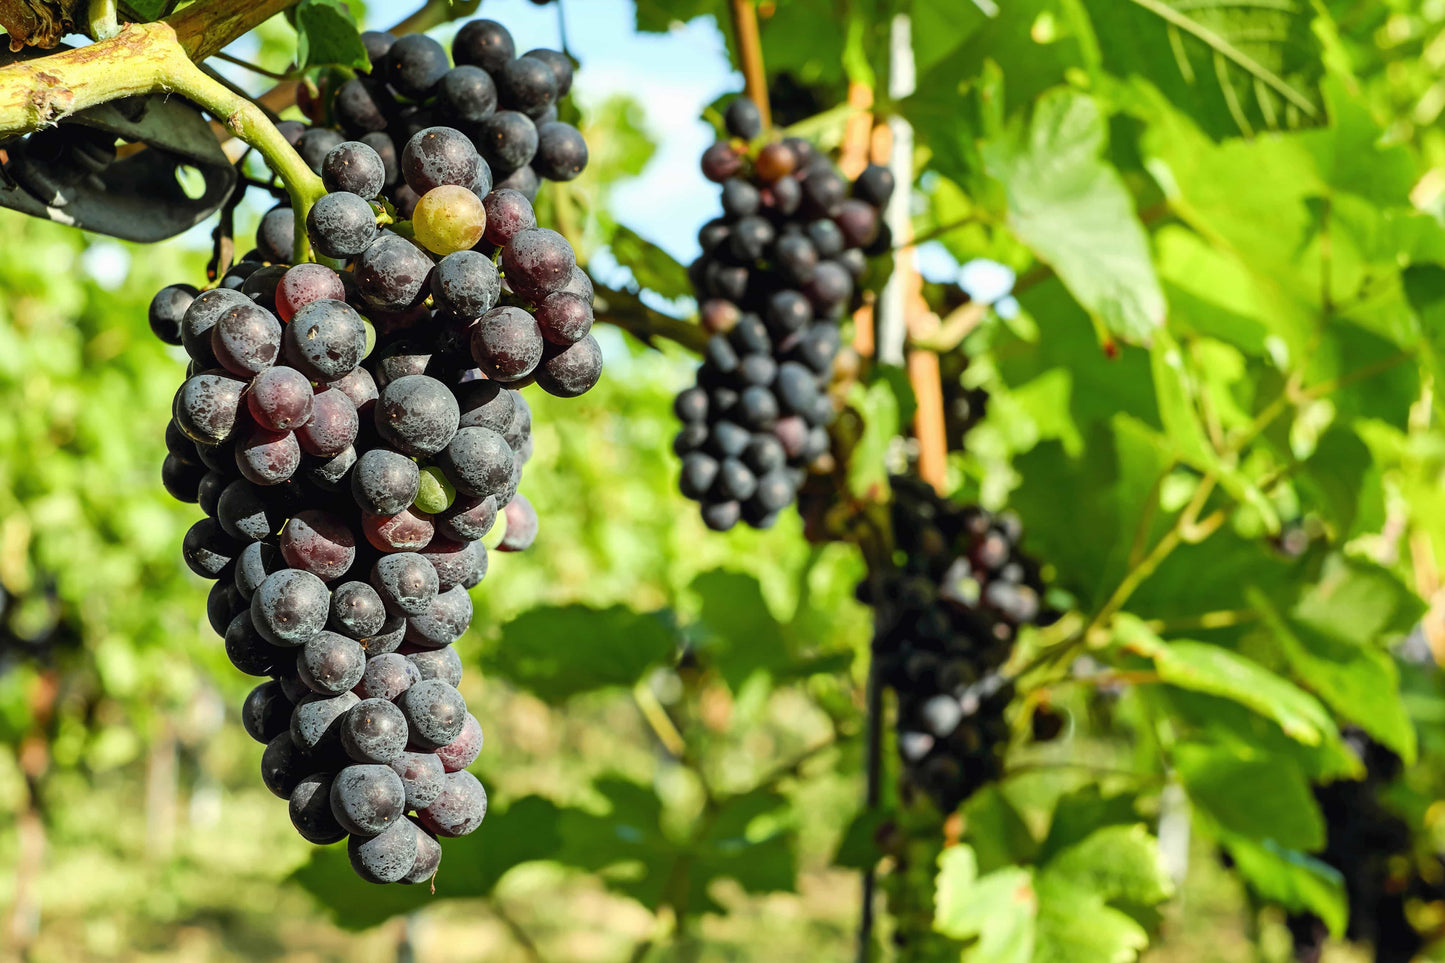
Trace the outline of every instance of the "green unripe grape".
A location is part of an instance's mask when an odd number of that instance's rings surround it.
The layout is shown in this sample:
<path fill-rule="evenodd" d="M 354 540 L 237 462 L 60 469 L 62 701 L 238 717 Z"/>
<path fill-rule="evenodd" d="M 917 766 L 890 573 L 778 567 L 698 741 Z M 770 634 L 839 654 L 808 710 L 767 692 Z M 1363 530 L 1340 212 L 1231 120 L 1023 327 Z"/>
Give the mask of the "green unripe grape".
<path fill-rule="evenodd" d="M 420 470 L 418 492 L 412 507 L 428 514 L 436 514 L 450 507 L 455 498 L 455 491 L 440 469 L 434 466 L 424 468 Z"/>
<path fill-rule="evenodd" d="M 471 248 L 481 239 L 486 223 L 486 214 L 481 200 L 468 188 L 444 184 L 424 194 L 418 202 L 412 216 L 412 224 L 416 241 L 435 254 L 444 255 Z"/>

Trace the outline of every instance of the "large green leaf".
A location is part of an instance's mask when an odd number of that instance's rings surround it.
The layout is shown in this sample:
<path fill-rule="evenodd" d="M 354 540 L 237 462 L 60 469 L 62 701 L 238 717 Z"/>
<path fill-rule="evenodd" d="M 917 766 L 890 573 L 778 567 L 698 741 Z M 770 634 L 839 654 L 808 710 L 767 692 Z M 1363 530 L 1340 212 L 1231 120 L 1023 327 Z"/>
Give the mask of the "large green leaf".
<path fill-rule="evenodd" d="M 297 63 L 301 68 L 329 65 L 368 69 L 370 63 L 356 22 L 348 5 L 342 0 L 303 0 L 295 9 L 295 21 L 297 32 Z"/>
<path fill-rule="evenodd" d="M 1239 872 L 1258 895 L 1287 908 L 1314 913 L 1324 921 L 1333 936 L 1342 937 L 1348 917 L 1348 905 L 1343 876 L 1334 867 L 1304 853 L 1283 848 L 1272 841 L 1254 841 L 1229 833 L 1221 833 L 1220 838 L 1234 860 Z"/>
<path fill-rule="evenodd" d="M 1327 119 L 1319 84 L 1323 69 L 1320 46 L 1311 29 L 1313 9 L 1309 0 L 1277 0 L 1267 3 L 1240 3 L 1227 0 L 1082 0 L 1090 11 L 1104 68 L 1120 76 L 1137 75 L 1152 81 L 1174 103 L 1214 137 L 1322 124 Z"/>
<path fill-rule="evenodd" d="M 614 256 L 619 262 L 627 267 L 641 286 L 667 298 L 674 299 L 693 296 L 693 289 L 685 268 L 666 252 L 629 229 L 619 225 L 615 229 L 609 242 Z"/>
<path fill-rule="evenodd" d="M 976 858 L 971 847 L 962 844 L 946 849 L 940 857 L 935 899 L 935 929 L 955 939 L 978 941 L 964 956 L 971 963 L 1030 963 L 1033 954 L 1038 903 L 1030 871 L 1021 867 L 1007 867 L 982 877 L 978 875 Z"/>
<path fill-rule="evenodd" d="M 982 155 L 987 173 L 1003 185 L 1007 200 L 1009 227 L 1043 261 L 1051 265 L 1079 303 L 1109 331 L 1126 341 L 1144 341 L 1165 321 L 1166 307 L 1150 256 L 1148 239 L 1134 209 L 1132 198 L 1116 171 L 1101 158 L 1107 135 L 1105 120 L 1093 97 L 1060 87 L 1039 98 L 1027 125 L 1014 124 L 1008 136 L 984 145 Z"/>
<path fill-rule="evenodd" d="M 1168 897 L 1171 887 L 1161 868 L 1156 842 L 1140 824 L 1102 828 L 1037 867 L 1005 866 L 981 875 L 976 854 L 966 843 L 951 847 L 940 856 L 935 905 L 935 930 L 956 939 L 971 941 L 962 958 L 970 963 L 1129 963 L 1148 945 L 1148 935 L 1141 925 L 1113 904 L 1142 908 L 1154 905 Z"/>
<path fill-rule="evenodd" d="M 1171 751 L 1172 760 L 1193 804 L 1224 829 L 1250 839 L 1271 840 L 1283 848 L 1312 852 L 1324 846 L 1326 836 L 1323 818 L 1303 772 L 1290 759 L 1259 755 L 1251 757 L 1216 748 L 1187 743 L 1176 745 Z"/>
<path fill-rule="evenodd" d="M 1357 724 L 1408 762 L 1414 762 L 1416 747 L 1415 733 L 1400 697 L 1397 667 L 1382 644 L 1389 639 L 1385 632 L 1399 609 L 1409 613 L 1404 629 L 1423 613 L 1423 606 L 1388 573 L 1332 555 L 1318 584 L 1300 600 L 1292 619 L 1285 620 L 1267 600 L 1251 594 L 1251 603 L 1265 615 L 1266 624 L 1297 677 L 1342 717 Z M 1393 626 L 1397 636 L 1402 626 Z"/>
<path fill-rule="evenodd" d="M 1314 746 L 1333 736 L 1336 726 L 1316 699 L 1262 666 L 1222 646 L 1187 640 L 1162 641 L 1134 618 L 1119 620 L 1121 638 L 1135 651 L 1153 660 L 1162 681 L 1169 685 L 1231 699 L 1276 722 L 1286 734 L 1304 744 Z"/>
<path fill-rule="evenodd" d="M 529 609 L 503 627 L 499 641 L 487 651 L 486 666 L 550 702 L 560 702 L 580 693 L 613 686 L 633 686 L 648 668 L 671 658 L 676 644 L 673 632 L 661 613 L 639 613 L 620 605 L 602 609 L 573 605 Z"/>

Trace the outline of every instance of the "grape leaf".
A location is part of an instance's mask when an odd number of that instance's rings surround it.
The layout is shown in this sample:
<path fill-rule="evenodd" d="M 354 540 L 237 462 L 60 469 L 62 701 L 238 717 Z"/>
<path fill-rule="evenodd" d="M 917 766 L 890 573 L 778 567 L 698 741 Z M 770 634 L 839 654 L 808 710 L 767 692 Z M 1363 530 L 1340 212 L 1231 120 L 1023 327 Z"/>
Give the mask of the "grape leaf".
<path fill-rule="evenodd" d="M 659 247 L 647 241 L 628 228 L 618 225 L 609 241 L 613 254 L 619 263 L 627 266 L 641 286 L 670 299 L 693 296 L 693 288 L 688 278 L 686 268 Z"/>
<path fill-rule="evenodd" d="M 1325 844 L 1325 823 L 1306 778 L 1298 766 L 1288 758 L 1260 754 L 1249 756 L 1223 749 L 1182 742 L 1171 749 L 1174 765 L 1193 804 L 1223 828 L 1248 838 L 1273 841 L 1285 848 L 1312 852 Z"/>
<path fill-rule="evenodd" d="M 640 613 L 620 605 L 602 609 L 576 605 L 531 608 L 503 626 L 499 641 L 489 649 L 483 660 L 490 669 L 526 688 L 548 702 L 559 703 L 580 693 L 613 686 L 632 686 L 648 668 L 669 659 L 675 647 L 674 634 L 661 613 Z"/>
<path fill-rule="evenodd" d="M 1002 184 L 1007 198 L 1008 224 L 1021 241 L 1054 270 L 1080 304 L 1109 331 L 1125 341 L 1143 342 L 1165 321 L 1166 305 L 1150 256 L 1147 236 L 1134 209 L 1133 200 L 1118 173 L 1101 158 L 1107 135 L 1105 121 L 1093 97 L 1061 87 L 1041 96 L 1026 127 L 1014 123 L 1007 136 L 985 144 L 981 153 L 987 173 Z"/>
<path fill-rule="evenodd" d="M 1185 3 L 1180 0 L 1083 0 L 1091 16 L 1104 69 L 1120 76 L 1137 75 L 1148 79 L 1214 137 L 1323 124 L 1327 120 L 1319 83 L 1324 71 L 1319 43 L 1312 31 L 1313 9 L 1308 0 L 1281 0 L 1267 4 L 1243 4 L 1221 0 Z"/>
<path fill-rule="evenodd" d="M 1234 860 L 1238 870 L 1257 894 L 1286 908 L 1311 912 L 1320 917 L 1334 937 L 1342 938 L 1348 917 L 1348 905 L 1343 876 L 1334 867 L 1304 853 L 1283 848 L 1269 840 L 1258 842 L 1229 833 L 1220 833 L 1220 840 Z"/>
<path fill-rule="evenodd" d="M 977 944 L 965 957 L 972 963 L 1029 963 L 1033 956 L 1038 899 L 1034 891 L 1032 871 L 1021 867 L 1006 867 L 980 878 L 974 851 L 964 843 L 945 849 L 939 859 L 939 872 L 936 885 L 934 928 L 945 935 L 961 940 L 977 939 Z"/>
<path fill-rule="evenodd" d="M 303 69 L 317 66 L 330 65 L 367 69 L 369 65 L 366 49 L 360 38 L 360 31 L 348 5 L 342 0 L 303 0 L 295 9 L 295 23 L 297 31 L 297 63 Z"/>

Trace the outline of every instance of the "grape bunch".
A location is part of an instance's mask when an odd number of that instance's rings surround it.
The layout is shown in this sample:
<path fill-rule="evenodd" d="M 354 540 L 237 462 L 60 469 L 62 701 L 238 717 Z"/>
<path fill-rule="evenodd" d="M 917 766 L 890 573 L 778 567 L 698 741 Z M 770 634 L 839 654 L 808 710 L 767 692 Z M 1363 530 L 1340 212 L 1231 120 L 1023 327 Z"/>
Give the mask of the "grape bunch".
<path fill-rule="evenodd" d="M 682 424 L 673 447 L 682 460 L 680 486 L 684 496 L 700 502 L 703 520 L 713 530 L 725 531 L 741 520 L 756 528 L 770 527 L 782 509 L 794 501 L 809 469 L 829 452 L 828 426 L 836 411 L 828 390 L 840 344 L 839 322 L 854 303 L 869 256 L 890 247 L 880 213 L 894 189 L 892 175 L 885 167 L 868 167 L 851 186 L 811 144 L 796 137 L 763 142 L 759 113 L 751 101 L 738 97 L 725 110 L 730 139 L 713 144 L 702 156 L 703 174 L 721 185 L 723 216 L 706 223 L 698 236 L 704 253 L 689 268 L 704 327 L 711 333 L 695 383 L 677 396 L 674 409 Z"/>
<path fill-rule="evenodd" d="M 1009 734 L 1003 713 L 1013 694 L 1012 684 L 998 672 L 1012 651 L 1019 626 L 1049 624 L 1059 616 L 1046 604 L 1040 566 L 1019 551 L 1021 529 L 1016 517 L 949 502 L 916 478 L 894 478 L 892 516 L 896 548 L 905 561 L 883 575 L 876 591 L 867 581 L 860 586 L 860 598 L 883 611 L 883 627 L 874 639 L 873 655 L 881 681 L 895 691 L 898 701 L 898 748 L 903 761 L 905 786 L 930 798 L 942 812 L 950 812 L 980 787 L 998 778 Z"/>
<path fill-rule="evenodd" d="M 517 190 L 533 201 L 541 180 L 568 181 L 580 175 L 588 161 L 587 144 L 575 126 L 558 119 L 558 103 L 572 88 L 573 64 L 562 52 L 538 48 L 517 57 L 514 40 L 502 23 L 474 19 L 463 26 L 453 40 L 450 60 L 443 45 L 422 33 L 398 37 L 375 30 L 362 34 L 372 67 L 307 106 L 320 123 L 308 130 L 296 123 L 288 129 L 300 154 L 318 173 L 325 155 L 346 137 L 368 145 L 383 158 L 390 200 L 403 217 L 410 217 L 423 192 L 402 177 L 401 166 L 404 147 L 420 130 L 441 126 L 461 131 L 486 161 L 486 181 L 467 185 L 483 197 L 493 187 Z"/>
<path fill-rule="evenodd" d="M 235 667 L 261 681 L 241 708 L 246 731 L 265 746 L 260 765 L 265 786 L 287 800 L 299 834 L 320 845 L 345 839 L 355 872 L 371 882 L 421 883 L 434 875 L 442 852 L 436 838 L 470 834 L 486 815 L 486 792 L 468 768 L 482 748 L 482 729 L 457 690 L 463 666 L 451 645 L 468 629 L 474 609 L 468 593 L 488 572 L 483 538 L 502 517 L 501 551 L 523 551 L 537 535 L 538 516 L 518 488 L 532 448 L 531 411 L 520 390 L 531 383 L 561 398 L 581 395 L 599 379 L 603 359 L 592 335 L 592 287 L 563 236 L 538 226 L 530 201 L 519 190 L 491 187 L 491 171 L 469 136 L 455 128 L 432 126 L 413 133 L 399 154 L 402 183 L 387 191 L 386 158 L 360 140 L 334 144 L 317 165 L 327 190 L 305 217 L 306 240 L 327 262 L 291 264 L 294 212 L 282 206 L 263 217 L 254 249 L 207 292 L 175 284 L 156 294 L 149 321 L 162 340 L 183 346 L 192 361 L 174 402 L 162 482 L 174 496 L 206 512 L 184 537 L 183 558 L 195 573 L 214 580 L 207 612 Z M 418 196 L 409 221 L 393 221 L 383 208 L 404 189 Z"/>

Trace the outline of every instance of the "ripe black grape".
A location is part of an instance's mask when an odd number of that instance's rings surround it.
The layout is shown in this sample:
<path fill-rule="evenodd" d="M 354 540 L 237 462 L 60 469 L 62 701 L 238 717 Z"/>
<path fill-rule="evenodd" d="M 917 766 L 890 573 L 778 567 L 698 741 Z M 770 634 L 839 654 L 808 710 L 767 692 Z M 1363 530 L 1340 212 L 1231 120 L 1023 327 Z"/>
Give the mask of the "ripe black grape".
<path fill-rule="evenodd" d="M 416 99 L 424 98 L 435 89 L 450 68 L 445 49 L 435 40 L 422 34 L 409 34 L 394 41 L 381 59 L 386 80 L 404 96 Z"/>
<path fill-rule="evenodd" d="M 377 235 L 376 215 L 370 203 L 361 195 L 344 191 L 334 191 L 319 198 L 307 214 L 306 231 L 309 239 L 318 252 L 327 257 L 343 259 L 353 257 L 363 252 Z"/>
<path fill-rule="evenodd" d="M 182 345 L 181 325 L 185 312 L 199 292 L 194 286 L 187 284 L 173 284 L 161 289 L 154 297 L 149 307 L 148 318 L 151 329 L 160 340 L 171 345 Z"/>

